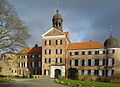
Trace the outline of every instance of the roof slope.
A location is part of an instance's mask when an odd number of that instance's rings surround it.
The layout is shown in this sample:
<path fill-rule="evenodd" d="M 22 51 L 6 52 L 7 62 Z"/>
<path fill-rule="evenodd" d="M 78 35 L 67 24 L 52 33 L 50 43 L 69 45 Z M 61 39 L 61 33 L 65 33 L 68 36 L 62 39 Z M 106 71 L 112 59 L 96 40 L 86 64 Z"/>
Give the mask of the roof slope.
<path fill-rule="evenodd" d="M 104 46 L 102 46 L 99 42 L 93 41 L 90 41 L 88 42 L 75 43 L 69 43 L 67 49 L 70 50 L 74 50 L 87 49 L 97 49 L 104 48 Z"/>
<path fill-rule="evenodd" d="M 19 54 L 40 54 L 42 51 L 42 47 L 28 47 L 30 48 L 26 48 L 18 53 Z"/>

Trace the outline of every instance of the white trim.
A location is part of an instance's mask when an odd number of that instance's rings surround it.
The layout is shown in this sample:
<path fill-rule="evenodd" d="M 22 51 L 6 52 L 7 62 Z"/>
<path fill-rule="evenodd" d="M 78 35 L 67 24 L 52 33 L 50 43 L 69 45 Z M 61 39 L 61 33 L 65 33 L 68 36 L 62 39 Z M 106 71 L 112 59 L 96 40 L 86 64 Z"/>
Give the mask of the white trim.
<path fill-rule="evenodd" d="M 65 35 L 57 35 L 55 36 L 46 36 L 42 37 L 42 39 L 51 38 L 65 38 Z"/>
<path fill-rule="evenodd" d="M 41 37 L 43 37 L 48 33 L 53 30 L 57 30 L 57 31 L 62 33 L 63 35 L 64 33 L 57 29 L 53 27 L 51 29 L 44 33 Z"/>
<path fill-rule="evenodd" d="M 93 51 L 91 50 L 99 51 L 106 50 L 102 48 L 99 49 L 86 49 L 74 50 L 68 50 L 68 52 L 72 52 L 79 51 Z"/>

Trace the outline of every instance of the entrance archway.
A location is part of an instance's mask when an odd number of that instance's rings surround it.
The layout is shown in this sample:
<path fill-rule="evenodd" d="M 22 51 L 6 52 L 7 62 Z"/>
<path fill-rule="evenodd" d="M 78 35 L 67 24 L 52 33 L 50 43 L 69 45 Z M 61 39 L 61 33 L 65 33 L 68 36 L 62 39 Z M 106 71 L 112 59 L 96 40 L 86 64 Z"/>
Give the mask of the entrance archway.
<path fill-rule="evenodd" d="M 61 70 L 59 69 L 55 69 L 55 78 L 60 78 L 61 76 Z"/>

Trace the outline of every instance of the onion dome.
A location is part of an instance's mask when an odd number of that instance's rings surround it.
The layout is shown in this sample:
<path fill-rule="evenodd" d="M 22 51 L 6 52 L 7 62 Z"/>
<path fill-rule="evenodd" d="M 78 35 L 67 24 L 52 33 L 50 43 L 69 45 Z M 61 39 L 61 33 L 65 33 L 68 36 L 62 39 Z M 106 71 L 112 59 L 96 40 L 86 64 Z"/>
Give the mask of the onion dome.
<path fill-rule="evenodd" d="M 112 38 L 112 34 L 106 41 L 105 39 L 104 46 L 106 48 L 119 48 L 119 43 L 117 39 L 113 37 Z"/>

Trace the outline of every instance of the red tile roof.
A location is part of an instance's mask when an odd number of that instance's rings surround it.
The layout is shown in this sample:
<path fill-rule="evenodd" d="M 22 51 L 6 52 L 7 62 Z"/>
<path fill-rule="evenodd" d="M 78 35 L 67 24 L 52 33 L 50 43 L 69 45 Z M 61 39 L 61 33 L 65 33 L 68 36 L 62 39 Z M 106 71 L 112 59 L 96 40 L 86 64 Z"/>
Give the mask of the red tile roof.
<path fill-rule="evenodd" d="M 87 49 L 97 49 L 104 48 L 104 46 L 102 46 L 99 42 L 93 41 L 90 41 L 88 42 L 75 43 L 69 43 L 67 49 L 70 50 L 74 50 Z"/>
<path fill-rule="evenodd" d="M 64 34 L 68 34 L 70 32 L 63 32 Z"/>
<path fill-rule="evenodd" d="M 42 51 L 42 47 L 28 47 L 30 48 L 26 48 L 18 53 L 19 54 L 40 54 Z"/>

